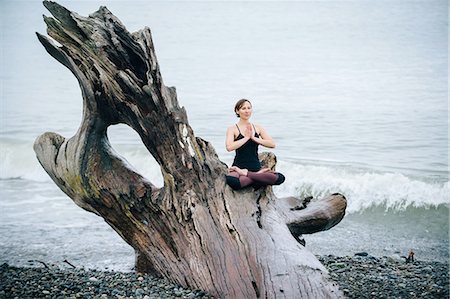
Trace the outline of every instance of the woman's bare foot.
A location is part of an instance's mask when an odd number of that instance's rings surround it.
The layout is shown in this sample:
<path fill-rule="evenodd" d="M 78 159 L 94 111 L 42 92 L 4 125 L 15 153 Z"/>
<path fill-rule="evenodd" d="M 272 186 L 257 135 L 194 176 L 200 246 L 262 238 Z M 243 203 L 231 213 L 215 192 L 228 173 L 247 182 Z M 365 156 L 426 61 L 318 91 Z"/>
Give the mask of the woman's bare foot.
<path fill-rule="evenodd" d="M 228 170 L 228 174 L 231 174 L 236 173 L 237 175 L 237 172 L 233 169 L 229 168 Z"/>
<path fill-rule="evenodd" d="M 240 169 L 240 168 L 236 166 L 234 166 L 230 167 L 231 172 L 232 171 L 236 171 L 240 176 L 247 176 L 248 170 L 246 169 Z"/>

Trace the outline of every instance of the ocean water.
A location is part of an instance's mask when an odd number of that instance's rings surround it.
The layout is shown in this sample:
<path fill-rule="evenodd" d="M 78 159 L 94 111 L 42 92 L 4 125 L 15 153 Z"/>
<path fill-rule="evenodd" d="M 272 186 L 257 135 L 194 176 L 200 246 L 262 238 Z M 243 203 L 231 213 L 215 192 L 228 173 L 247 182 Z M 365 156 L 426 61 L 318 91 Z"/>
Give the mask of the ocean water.
<path fill-rule="evenodd" d="M 210 141 L 223 161 L 230 164 L 234 156 L 224 148 L 226 127 L 237 121 L 233 111 L 234 103 L 241 98 L 251 98 L 254 110 L 253 121 L 264 126 L 277 143 L 278 170 L 286 175 L 286 183 L 273 189 L 278 196 L 312 196 L 319 198 L 337 191 L 348 198 L 347 215 L 340 224 L 328 231 L 306 236 L 307 247 L 316 254 L 351 255 L 361 250 L 374 255 L 401 256 L 413 249 L 418 259 L 449 261 L 448 77 L 448 1 L 367 1 L 227 2 L 59 1 L 66 7 L 84 16 L 105 5 L 132 31 L 150 26 L 165 85 L 176 86 L 180 104 L 186 108 L 190 123 L 196 135 Z M 1 77 L 2 87 L 0 130 L 0 261 L 18 265 L 32 265 L 37 260 L 63 265 L 65 259 L 78 266 L 101 269 L 131 270 L 134 259 L 133 250 L 100 218 L 77 207 L 51 180 L 40 166 L 32 149 L 35 138 L 46 131 L 57 132 L 68 138 L 77 131 L 81 118 L 81 95 L 77 82 L 71 73 L 47 54 L 36 38 L 35 32 L 46 33 L 42 14 L 50 15 L 39 1 L 1 1 Z M 108 135 L 114 148 L 140 172 L 158 186 L 163 186 L 158 165 L 145 148 L 134 131 L 122 124 L 109 128 Z"/>

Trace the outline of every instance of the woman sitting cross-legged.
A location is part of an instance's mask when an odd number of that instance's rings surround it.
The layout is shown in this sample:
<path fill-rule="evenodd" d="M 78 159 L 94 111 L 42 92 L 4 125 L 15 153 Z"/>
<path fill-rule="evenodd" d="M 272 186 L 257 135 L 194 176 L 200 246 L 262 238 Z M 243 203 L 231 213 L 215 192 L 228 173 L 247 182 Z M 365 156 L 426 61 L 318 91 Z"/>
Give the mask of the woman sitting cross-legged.
<path fill-rule="evenodd" d="M 258 146 L 261 145 L 270 148 L 274 148 L 275 144 L 270 135 L 261 126 L 251 124 L 249 120 L 252 114 L 252 106 L 249 100 L 241 99 L 236 103 L 234 111 L 239 119 L 238 123 L 228 128 L 226 138 L 226 147 L 227 151 L 236 151 L 236 155 L 232 166 L 226 176 L 226 181 L 229 186 L 235 190 L 237 190 L 251 185 L 257 187 L 272 185 L 279 185 L 283 183 L 286 178 L 280 173 L 272 171 L 267 168 L 262 168 L 258 156 Z"/>

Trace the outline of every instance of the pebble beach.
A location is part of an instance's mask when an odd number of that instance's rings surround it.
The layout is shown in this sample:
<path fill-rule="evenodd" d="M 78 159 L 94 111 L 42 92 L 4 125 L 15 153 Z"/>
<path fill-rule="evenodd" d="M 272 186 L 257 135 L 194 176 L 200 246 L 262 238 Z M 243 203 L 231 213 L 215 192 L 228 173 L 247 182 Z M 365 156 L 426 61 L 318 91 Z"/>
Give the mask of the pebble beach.
<path fill-rule="evenodd" d="M 141 298 L 145 299 L 156 298 L 213 298 L 202 290 L 191 290 L 173 284 L 164 279 L 145 274 L 129 272 L 113 272 L 92 270 L 80 268 L 71 268 L 61 265 L 48 265 L 42 262 L 39 267 L 14 267 L 5 263 L 0 266 L 0 298 Z M 444 263 L 418 260 L 407 264 L 404 259 L 396 259 L 389 257 L 357 256 L 347 256 L 341 257 L 330 255 L 317 257 L 328 269 L 332 280 L 336 281 L 347 298 L 449 298 L 449 265 Z"/>
<path fill-rule="evenodd" d="M 331 255 L 319 256 L 318 259 L 326 266 L 329 271 L 331 279 L 337 282 L 344 295 L 350 298 L 449 298 L 449 265 L 445 263 L 430 261 L 423 261 L 417 260 L 407 264 L 404 259 L 396 259 L 389 257 L 383 257 L 379 258 L 368 255 L 367 256 L 339 257 Z"/>

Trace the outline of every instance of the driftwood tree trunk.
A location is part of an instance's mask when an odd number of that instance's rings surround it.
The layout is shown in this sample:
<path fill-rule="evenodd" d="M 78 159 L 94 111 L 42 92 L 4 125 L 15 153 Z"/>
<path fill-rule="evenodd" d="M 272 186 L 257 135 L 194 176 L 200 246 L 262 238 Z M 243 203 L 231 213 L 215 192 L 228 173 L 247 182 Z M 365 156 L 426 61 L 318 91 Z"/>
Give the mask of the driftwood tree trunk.
<path fill-rule="evenodd" d="M 206 141 L 195 136 L 189 125 L 185 109 L 178 106 L 175 88 L 163 85 L 149 27 L 131 34 L 107 8 L 103 7 L 88 17 L 82 17 L 53 2 L 45 1 L 45 5 L 55 18 L 44 17 L 50 35 L 59 45 L 41 34 L 36 34 L 50 55 L 68 68 L 78 79 L 83 94 L 83 120 L 76 135 L 67 139 L 55 133 L 46 133 L 37 138 L 34 149 L 41 164 L 57 185 L 79 206 L 102 217 L 129 244 L 135 249 L 137 270 L 158 274 L 184 286 L 206 290 L 215 296 L 223 298 L 333 298 L 342 296 L 336 285 L 328 281 L 326 271 L 319 261 L 297 241 L 298 235 L 328 229 L 340 221 L 345 214 L 346 200 L 342 195 L 335 194 L 316 202 L 301 210 L 292 209 L 300 202 L 295 198 L 276 199 L 270 187 L 255 190 L 251 188 L 235 192 L 225 184 L 226 165 L 220 161 L 213 147 Z M 164 188 L 156 188 L 153 184 L 130 168 L 112 149 L 106 134 L 108 126 L 120 123 L 127 124 L 138 133 L 146 147 L 159 164 L 164 180 Z M 265 153 L 261 157 L 265 166 L 275 167 L 275 155 Z"/>

